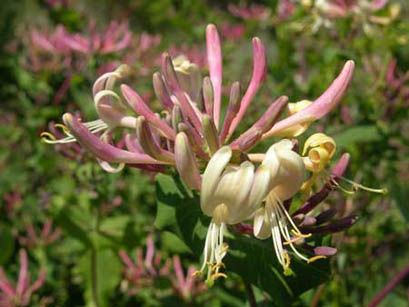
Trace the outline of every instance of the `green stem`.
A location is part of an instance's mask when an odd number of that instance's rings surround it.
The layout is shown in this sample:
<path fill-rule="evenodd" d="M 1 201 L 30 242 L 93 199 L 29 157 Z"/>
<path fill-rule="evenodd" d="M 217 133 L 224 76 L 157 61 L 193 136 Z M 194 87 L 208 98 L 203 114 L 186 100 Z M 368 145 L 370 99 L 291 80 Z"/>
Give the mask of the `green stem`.
<path fill-rule="evenodd" d="M 94 243 L 92 247 L 91 252 L 91 280 L 92 296 L 94 303 L 94 307 L 98 307 L 100 306 L 98 293 L 98 289 L 97 262 L 97 248 Z M 96 215 L 96 219 L 95 228 L 93 229 L 94 233 L 98 233 L 99 232 L 100 220 L 100 215 L 99 208 L 97 208 Z"/>

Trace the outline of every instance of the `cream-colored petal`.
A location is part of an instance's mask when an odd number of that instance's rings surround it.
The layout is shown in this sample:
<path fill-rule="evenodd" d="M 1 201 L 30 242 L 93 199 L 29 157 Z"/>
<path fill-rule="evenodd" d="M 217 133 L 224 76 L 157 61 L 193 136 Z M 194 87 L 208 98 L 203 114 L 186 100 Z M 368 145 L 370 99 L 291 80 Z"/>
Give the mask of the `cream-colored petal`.
<path fill-rule="evenodd" d="M 209 208 L 207 204 L 210 204 L 214 193 L 219 183 L 220 177 L 231 158 L 232 154 L 232 150 L 228 146 L 224 146 L 217 151 L 213 156 L 209 162 L 203 175 L 201 189 L 201 208 L 203 212 L 207 215 L 211 216 L 214 207 L 212 206 Z"/>
<path fill-rule="evenodd" d="M 265 239 L 271 236 L 271 225 L 265 211 L 265 207 L 260 207 L 262 208 L 257 209 L 254 216 L 253 231 L 254 236 L 258 238 L 259 239 Z"/>
<path fill-rule="evenodd" d="M 275 179 L 274 183 L 278 183 L 273 190 L 278 198 L 279 197 L 282 201 L 288 199 L 295 195 L 299 190 L 302 184 L 305 179 L 305 167 L 302 158 L 298 154 L 291 150 L 285 149 L 283 150 L 278 150 L 276 151 L 280 166 L 277 177 Z"/>
<path fill-rule="evenodd" d="M 224 203 L 228 207 L 229 211 L 229 221 L 225 221 L 230 223 L 234 220 L 236 216 L 240 215 L 241 211 L 245 209 L 242 205 L 247 198 L 252 186 L 253 181 L 254 177 L 254 165 L 250 162 L 246 161 L 241 164 L 239 169 L 235 171 L 224 174 L 223 175 L 216 190 L 215 195 L 216 199 L 218 199 L 220 203 Z"/>
<path fill-rule="evenodd" d="M 260 165 L 257 170 L 255 174 L 251 190 L 246 200 L 243 204 L 243 210 L 241 210 L 240 216 L 237 216 L 237 223 L 249 218 L 249 217 L 253 215 L 255 210 L 257 210 L 260 206 L 265 197 L 267 196 L 271 189 L 271 182 L 270 177 L 271 179 L 269 168 L 265 165 Z"/>

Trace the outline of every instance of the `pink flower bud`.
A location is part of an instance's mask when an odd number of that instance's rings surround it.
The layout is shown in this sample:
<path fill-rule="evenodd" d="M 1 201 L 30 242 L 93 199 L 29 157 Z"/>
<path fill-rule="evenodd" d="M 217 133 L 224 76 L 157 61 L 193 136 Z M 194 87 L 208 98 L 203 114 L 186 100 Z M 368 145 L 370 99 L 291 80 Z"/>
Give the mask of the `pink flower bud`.
<path fill-rule="evenodd" d="M 220 115 L 221 101 L 222 79 L 222 57 L 221 46 L 218 32 L 216 26 L 212 24 L 209 24 L 206 29 L 206 38 L 207 56 L 209 67 L 209 72 L 211 81 L 213 86 L 214 98 L 214 115 L 213 117 L 217 130 L 219 126 Z"/>

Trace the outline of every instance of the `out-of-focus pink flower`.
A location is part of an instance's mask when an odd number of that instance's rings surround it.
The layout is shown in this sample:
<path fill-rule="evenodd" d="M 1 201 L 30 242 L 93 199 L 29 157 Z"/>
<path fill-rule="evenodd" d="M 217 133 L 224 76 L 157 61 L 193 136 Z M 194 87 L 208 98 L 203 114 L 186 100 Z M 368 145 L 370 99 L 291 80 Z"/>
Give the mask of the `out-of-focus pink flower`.
<path fill-rule="evenodd" d="M 42 30 L 35 29 L 31 31 L 30 36 L 31 34 L 31 40 L 34 46 L 45 51 L 53 52 L 58 53 L 65 54 L 69 54 L 71 50 L 67 45 L 64 39 L 69 35 L 67 31 L 64 26 L 58 25 L 54 32 L 49 32 Z"/>
<path fill-rule="evenodd" d="M 279 0 L 279 2 L 277 8 L 277 16 L 280 21 L 288 19 L 291 16 L 295 9 L 295 4 L 290 0 Z"/>
<path fill-rule="evenodd" d="M 251 19 L 256 20 L 264 20 L 268 19 L 270 15 L 270 11 L 264 5 L 258 4 L 252 4 L 248 7 L 244 4 L 237 5 L 233 4 L 229 4 L 227 9 L 231 12 L 230 13 L 237 17 L 247 20 Z"/>
<path fill-rule="evenodd" d="M 185 277 L 180 259 L 178 256 L 174 256 L 172 260 L 173 260 L 173 265 L 174 275 L 171 275 L 170 278 L 172 282 L 173 287 L 177 294 L 181 296 L 186 302 L 190 302 L 192 298 L 201 292 L 207 289 L 207 288 L 204 282 L 200 281 L 194 277 L 194 273 L 198 270 L 193 266 L 189 267 Z"/>
<path fill-rule="evenodd" d="M 135 261 L 132 260 L 125 251 L 120 251 L 119 255 L 122 261 L 125 265 L 123 271 L 125 279 L 123 284 L 124 290 L 129 294 L 134 294 L 143 288 L 152 285 L 154 279 L 160 276 L 167 276 L 169 272 L 170 263 L 168 259 L 162 266 L 161 263 L 162 257 L 159 252 L 155 253 L 155 248 L 152 234 L 147 237 L 147 245 L 145 255 L 143 258 L 143 252 L 142 248 L 137 248 Z M 129 283 L 133 284 L 130 287 Z"/>
<path fill-rule="evenodd" d="M 224 24 L 221 28 L 221 36 L 229 40 L 236 41 L 242 38 L 244 34 L 245 30 L 245 26 L 241 24 L 234 25 L 228 24 Z"/>
<path fill-rule="evenodd" d="M 5 210 L 6 208 L 6 213 L 9 218 L 11 218 L 16 209 L 20 207 L 22 204 L 22 197 L 20 193 L 16 190 L 12 192 L 4 195 L 4 198 L 3 196 L 6 205 Z"/>
<path fill-rule="evenodd" d="M 69 7 L 68 6 L 71 0 L 45 0 L 48 5 L 53 8 L 57 6 L 65 7 Z"/>
<path fill-rule="evenodd" d="M 26 228 L 27 236 L 19 236 L 19 240 L 22 245 L 26 246 L 31 249 L 41 246 L 43 247 L 50 244 L 60 238 L 61 234 L 60 230 L 56 229 L 52 230 L 52 221 L 49 219 L 47 219 L 44 224 L 42 229 L 40 233 L 37 233 L 32 223 L 27 223 Z"/>
<path fill-rule="evenodd" d="M 66 34 L 64 38 L 64 42 L 71 50 L 86 54 L 95 53 L 106 54 L 120 51 L 128 47 L 131 42 L 132 35 L 128 27 L 128 23 L 126 22 L 119 23 L 115 21 L 112 21 L 105 30 L 98 33 L 96 31 L 96 26 L 94 22 L 91 22 L 89 26 L 89 32 L 88 36 L 82 35 L 78 33 L 70 34 Z"/>
<path fill-rule="evenodd" d="M 27 254 L 25 250 L 20 250 L 20 270 L 18 280 L 15 286 L 13 286 L 13 283 L 9 281 L 4 272 L 2 266 L 0 269 L 0 306 L 9 307 L 25 306 L 29 306 L 32 294 L 40 288 L 43 284 L 45 280 L 46 274 L 45 269 L 40 269 L 37 280 L 32 284 L 30 286 L 30 275 L 28 271 L 28 263 Z"/>

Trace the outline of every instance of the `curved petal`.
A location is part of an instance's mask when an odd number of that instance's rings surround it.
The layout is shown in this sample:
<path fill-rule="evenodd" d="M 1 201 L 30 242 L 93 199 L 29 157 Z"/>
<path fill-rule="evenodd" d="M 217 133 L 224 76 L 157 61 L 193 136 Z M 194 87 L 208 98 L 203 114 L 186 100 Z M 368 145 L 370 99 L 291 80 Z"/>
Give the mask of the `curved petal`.
<path fill-rule="evenodd" d="M 212 214 L 214 207 L 208 205 L 211 201 L 215 191 L 219 183 L 220 176 L 229 162 L 231 158 L 232 154 L 232 150 L 228 146 L 224 146 L 217 151 L 210 160 L 207 166 L 202 178 L 201 193 L 201 198 L 200 200 L 201 204 L 201 208 L 204 213 L 209 216 Z"/>

